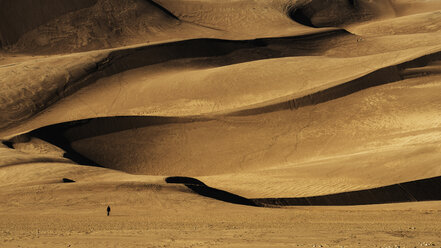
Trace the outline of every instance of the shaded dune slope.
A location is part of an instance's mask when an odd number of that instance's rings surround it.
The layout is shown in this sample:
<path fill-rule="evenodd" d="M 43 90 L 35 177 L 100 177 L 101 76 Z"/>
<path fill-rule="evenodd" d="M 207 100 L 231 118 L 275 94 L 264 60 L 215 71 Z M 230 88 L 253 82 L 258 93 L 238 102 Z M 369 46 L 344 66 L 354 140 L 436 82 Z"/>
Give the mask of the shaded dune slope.
<path fill-rule="evenodd" d="M 385 16 L 394 14 L 393 5 L 388 1 L 371 1 L 349 0 L 324 1 L 320 0 L 314 0 L 310 1 L 298 1 L 287 5 L 287 15 L 294 21 L 306 26 L 314 28 L 343 26 L 351 23 L 367 21 Z"/>
<path fill-rule="evenodd" d="M 67 13 L 81 9 L 90 7 L 96 4 L 97 0 L 77 0 L 73 1 L 69 0 L 18 0 L 14 1 L 2 0 L 0 3 L 0 44 L 6 47 L 14 44 L 26 33 L 49 21 Z"/>
<path fill-rule="evenodd" d="M 148 116 L 150 117 L 130 116 L 122 116 L 118 117 L 108 117 L 89 119 L 57 124 L 40 128 L 33 131 L 30 134 L 44 139 L 54 141 L 50 143 L 58 143 L 54 139 L 61 134 L 62 136 L 66 137 L 68 144 L 77 140 L 109 134 L 116 132 L 144 127 L 177 123 L 188 123 L 211 120 L 208 118 L 163 117 Z M 67 142 L 65 140 L 61 143 Z"/>
<path fill-rule="evenodd" d="M 432 201 L 441 200 L 441 177 L 437 177 L 396 184 L 377 188 L 326 195 L 294 198 L 245 198 L 229 192 L 207 186 L 202 182 L 194 178 L 180 177 L 169 177 L 165 179 L 167 183 L 176 183 L 183 184 L 200 195 L 227 202 L 237 204 L 260 207 L 293 206 L 334 206 L 355 205 L 378 204 L 426 201 Z"/>
<path fill-rule="evenodd" d="M 82 51 L 122 46 L 140 43 L 146 43 L 152 40 L 163 40 L 176 38 L 184 35 L 180 30 L 186 28 L 181 26 L 181 22 L 174 15 L 152 0 L 125 0 L 121 1 L 109 0 L 103 0 L 85 1 L 81 0 L 65 1 L 54 1 L 48 0 L 30 1 L 22 0 L 20 1 L 2 1 L 2 10 L 6 12 L 2 15 L 0 34 L 5 49 L 14 52 L 43 53 L 65 53 L 75 51 Z"/>
<path fill-rule="evenodd" d="M 166 8 L 181 20 L 201 26 L 223 31 L 227 35 L 238 38 L 252 37 L 285 36 L 292 35 L 296 33 L 308 32 L 312 29 L 292 21 L 286 13 L 286 7 L 293 1 L 280 1 L 276 0 L 262 1 L 251 1 L 244 0 L 230 1 L 226 4 L 218 1 L 182 1 L 180 2 L 172 0 L 158 0 L 157 2 Z"/>

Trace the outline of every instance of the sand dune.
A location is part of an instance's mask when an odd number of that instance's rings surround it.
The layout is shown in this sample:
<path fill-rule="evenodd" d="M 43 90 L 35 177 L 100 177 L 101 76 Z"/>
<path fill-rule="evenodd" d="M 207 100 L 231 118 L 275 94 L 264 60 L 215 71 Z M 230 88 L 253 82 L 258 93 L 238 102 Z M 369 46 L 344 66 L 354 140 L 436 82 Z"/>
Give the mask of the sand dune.
<path fill-rule="evenodd" d="M 21 37 L 11 35 L 7 44 L 18 41 L 11 49 L 21 43 L 33 46 L 24 37 L 43 37 L 42 27 L 56 23 L 59 27 L 72 26 L 58 24 L 61 19 L 71 21 L 75 14 L 81 18 L 94 8 L 106 6 L 105 18 L 109 18 L 118 8 L 127 9 L 128 16 L 113 16 L 127 20 L 133 14 L 150 11 L 156 19 L 149 19 L 149 25 L 169 23 L 194 25 L 212 30 L 218 25 L 228 28 L 215 35 L 229 37 L 241 25 L 251 25 L 253 18 L 265 19 L 265 15 L 275 17 L 275 12 L 265 12 L 264 16 L 249 15 L 250 19 L 238 21 L 238 26 L 226 24 L 247 8 L 270 9 L 279 13 L 279 22 L 286 21 L 300 32 L 295 36 L 241 40 L 215 39 L 194 39 L 63 55 L 56 55 L 4 66 L 4 84 L 10 85 L 2 93 L 3 136 L 6 140 L 14 135 L 52 124 L 91 118 L 133 115 L 155 117 L 134 118 L 126 124 L 125 118 L 107 118 L 89 123 L 83 128 L 87 134 L 69 126 L 69 146 L 99 164 L 131 172 L 160 174 L 183 173 L 190 175 L 208 175 L 274 167 L 281 163 L 290 164 L 303 161 L 311 155 L 297 154 L 295 160 L 264 161 L 269 157 L 285 157 L 276 152 L 263 152 L 260 163 L 250 162 L 241 154 L 257 154 L 262 148 L 255 148 L 252 141 L 261 130 L 268 132 L 268 140 L 261 143 L 271 147 L 277 144 L 272 136 L 279 131 L 271 127 L 256 125 L 256 118 L 275 118 L 278 127 L 285 126 L 295 133 L 309 126 L 311 117 L 305 118 L 306 124 L 286 124 L 284 111 L 293 111 L 293 119 L 302 118 L 303 113 L 296 111 L 298 108 L 326 104 L 378 85 L 438 74 L 439 47 L 435 39 L 420 35 L 421 30 L 408 29 L 405 33 L 422 42 L 409 44 L 393 37 L 367 39 L 339 30 L 319 30 L 319 26 L 344 26 L 350 24 L 349 29 L 364 35 L 369 27 L 386 23 L 397 30 L 411 20 L 425 20 L 425 16 L 436 15 L 436 12 L 410 15 L 394 18 L 396 5 L 402 7 L 407 3 L 369 3 L 345 1 L 322 4 L 312 1 L 306 4 L 274 2 L 251 5 L 246 1 L 238 1 L 232 5 L 231 18 L 219 7 L 217 15 L 202 11 L 198 17 L 181 13 L 219 5 L 212 2 L 199 3 L 185 2 L 181 9 L 170 1 L 148 2 L 126 2 L 116 5 L 104 0 L 92 5 L 70 4 L 53 6 L 52 16 L 36 17 L 44 24 L 35 29 L 35 23 L 23 29 Z M 213 154 L 214 150 L 195 155 L 198 145 L 207 146 L 196 134 L 198 141 L 187 141 L 173 148 L 169 143 L 162 143 L 167 149 L 154 145 L 146 152 L 144 145 L 131 146 L 131 129 L 136 130 L 137 137 L 145 130 L 147 136 L 162 129 L 175 130 L 191 128 L 198 131 L 212 129 L 222 133 L 239 124 L 228 123 L 237 118 L 244 118 L 236 128 L 242 133 L 249 133 L 250 138 L 216 139 L 213 148 L 217 150 L 222 139 L 230 148 L 219 155 L 226 159 L 210 156 L 207 161 L 204 154 Z M 113 140 L 127 144 L 122 152 L 135 161 L 120 155 L 121 146 L 115 146 L 117 153 L 111 152 Z M 387 50 L 381 45 L 387 39 L 396 41 L 395 46 Z M 163 154 L 173 153 L 171 149 L 180 150 L 195 146 L 189 150 L 164 158 Z M 143 98 L 130 100 L 126 97 L 141 92 L 147 93 Z M 341 48 L 357 47 L 358 54 L 344 53 Z M 313 28 L 302 27 L 304 20 L 299 20 L 299 13 L 308 20 Z M 438 28 L 422 31 L 436 37 Z M 287 144 L 297 149 L 299 142 L 297 138 Z M 236 149 L 232 143 L 242 147 L 237 155 L 229 154 Z M 52 52 L 61 50 L 56 43 L 49 45 Z M 170 134 L 164 134 L 152 136 L 162 140 Z M 96 45 L 100 48 L 120 46 L 118 42 L 117 45 Z M 104 140 L 105 146 L 94 143 L 96 139 Z M 310 143 L 305 150 L 316 148 L 316 144 Z M 265 34 L 249 30 L 257 37 Z M 170 31 L 157 29 L 157 33 L 170 33 Z M 374 12 L 381 7 L 386 13 Z M 196 37 L 201 34 L 184 31 Z M 307 28 L 311 34 L 301 35 Z M 45 52 L 43 46 L 34 51 Z M 391 142 L 382 141 L 387 148 Z M 217 22 L 209 23 L 208 16 Z M 27 82 L 23 89 L 20 82 Z M 108 125 L 109 130 L 100 128 Z M 227 89 L 224 82 L 230 82 Z M 94 49 L 86 46 L 83 50 Z M 143 22 L 138 17 L 135 22 Z M 347 66 L 350 70 L 340 70 Z M 109 154 L 119 154 L 112 158 Z M 121 95 L 127 96 L 119 101 Z M 122 134 L 128 136 L 115 138 Z M 264 66 L 267 70 L 259 71 Z"/>
<path fill-rule="evenodd" d="M 253 246 L 303 247 L 312 246 L 337 247 L 419 246 L 439 244 L 439 185 L 441 153 L 441 50 L 440 1 L 390 0 L 386 1 L 356 0 L 319 1 L 315 0 L 140 0 L 0 1 L 0 231 L 0 247 L 35 246 L 46 247 L 75 246 L 81 247 L 140 246 L 201 247 L 251 246 L 239 240 L 255 240 Z M 112 205 L 111 217 L 104 216 L 107 205 Z M 72 179 L 72 183 L 63 183 L 63 178 Z"/>
<path fill-rule="evenodd" d="M 310 125 L 313 120 L 318 122 L 319 118 L 311 115 L 310 108 L 298 112 L 297 109 L 324 103 L 334 107 L 339 106 L 345 114 L 335 119 L 336 123 L 351 117 L 350 113 L 356 113 L 357 106 L 352 110 L 344 104 L 357 101 L 358 95 L 350 96 L 336 103 L 332 101 L 373 86 L 400 81 L 412 74 L 408 67 L 419 68 L 439 58 L 437 53 L 404 63 L 380 69 L 360 78 L 323 91 L 305 95 L 299 98 L 273 105 L 272 101 L 280 101 L 280 97 L 256 104 L 265 106 L 256 108 L 252 105 L 236 108 L 234 112 L 224 110 L 228 115 L 222 115 L 218 109 L 207 113 L 191 112 L 184 118 L 110 118 L 105 118 L 85 123 L 81 122 L 78 128 L 67 127 L 71 130 L 68 138 L 75 148 L 99 164 L 104 166 L 137 173 L 168 175 L 172 173 L 185 173 L 189 175 L 206 175 L 228 173 L 259 164 L 259 168 L 271 167 L 280 163 L 293 163 L 311 157 L 295 150 L 302 145 L 297 138 L 281 143 L 286 147 L 282 153 L 276 149 L 269 152 L 266 147 L 277 146 L 279 141 L 274 141 L 273 135 L 280 133 L 287 138 L 291 132 L 295 138 L 297 132 Z M 339 131 L 340 135 L 344 133 L 361 137 L 369 137 L 368 133 L 372 135 L 379 126 L 381 134 L 389 127 L 391 131 L 399 127 L 404 128 L 403 133 L 413 130 L 402 118 L 402 123 L 393 125 L 390 114 L 378 114 L 384 120 L 355 132 L 350 128 Z M 419 110 L 418 106 L 432 106 L 435 110 L 440 104 L 433 97 L 426 101 L 415 97 L 412 101 L 412 108 L 406 109 L 410 114 L 414 108 L 416 114 Z M 305 138 L 305 149 L 310 151 L 324 149 L 330 144 L 322 148 L 320 144 L 309 141 Z M 260 161 L 250 161 L 242 154 L 258 154 L 264 151 L 265 157 L 260 157 Z M 357 121 L 364 123 L 376 112 L 375 108 L 366 109 L 366 115 Z M 425 130 L 432 133 L 436 124 L 436 119 L 428 120 Z M 396 104 L 389 102 L 380 102 L 377 108 L 394 108 Z M 367 140 L 351 148 L 360 147 L 359 152 L 365 149 Z M 263 162 L 272 156 L 279 157 L 278 162 Z M 393 88 L 389 90 L 375 88 L 371 92 L 393 92 Z M 380 142 L 376 143 L 389 147 L 390 143 L 387 139 Z M 235 155 L 224 156 L 237 149 L 243 151 Z M 317 126 L 328 129 L 332 129 L 329 125 L 318 123 Z M 293 161 L 283 159 L 288 151 Z M 320 89 L 320 82 L 318 86 L 313 84 L 310 91 Z M 222 143 L 227 150 L 218 153 Z M 251 141 L 256 138 L 260 140 L 258 146 Z M 208 143 L 200 141 L 205 139 L 217 141 Z M 246 104 L 245 100 L 232 100 L 239 103 Z M 226 97 L 220 105 L 227 105 Z M 192 135 L 181 136 L 191 130 Z M 203 110 L 189 107 L 187 109 L 198 111 Z M 49 129 L 46 133 L 59 134 Z M 191 94 L 203 95 L 192 90 Z M 211 129 L 211 134 L 202 134 Z M 408 96 L 416 92 L 409 90 Z M 409 119 L 409 123 L 415 123 L 414 119 Z M 335 131 L 340 129 L 335 123 Z M 163 142 L 166 137 L 171 142 Z M 162 140 L 157 145 L 155 139 Z M 223 159 L 212 155 L 219 154 Z M 303 85 L 303 92 L 308 92 Z M 115 158 L 108 154 L 116 154 Z M 164 100 L 156 101 L 163 104 Z M 182 108 L 179 113 L 185 113 Z M 285 128 L 290 131 L 280 131 Z M 320 135 L 314 139 L 320 140 Z M 375 142 L 375 137 L 369 142 Z M 327 109 L 324 105 L 320 109 Z M 165 158 L 163 154 L 170 154 Z M 210 87 L 209 83 L 204 89 Z M 284 94 L 288 92 L 285 87 Z M 236 111 L 241 108 L 246 110 Z M 278 84 L 272 84 L 273 88 Z M 272 97 L 278 96 L 272 93 Z M 423 122 L 419 122 L 421 128 Z M 298 120 L 293 122 L 287 120 Z"/>

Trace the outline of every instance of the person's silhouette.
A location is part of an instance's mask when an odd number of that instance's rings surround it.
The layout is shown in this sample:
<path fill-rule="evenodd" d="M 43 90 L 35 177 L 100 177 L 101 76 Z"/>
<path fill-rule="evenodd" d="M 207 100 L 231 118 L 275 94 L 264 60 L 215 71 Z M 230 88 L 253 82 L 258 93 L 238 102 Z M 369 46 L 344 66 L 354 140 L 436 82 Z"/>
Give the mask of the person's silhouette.
<path fill-rule="evenodd" d="M 109 216 L 111 209 L 109 205 L 107 208 L 107 216 Z"/>

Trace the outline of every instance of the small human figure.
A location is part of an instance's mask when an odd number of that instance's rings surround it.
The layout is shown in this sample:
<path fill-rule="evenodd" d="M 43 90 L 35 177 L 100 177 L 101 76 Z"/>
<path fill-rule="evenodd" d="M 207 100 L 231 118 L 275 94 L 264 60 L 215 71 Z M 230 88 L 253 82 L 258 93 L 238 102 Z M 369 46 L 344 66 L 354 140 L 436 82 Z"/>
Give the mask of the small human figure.
<path fill-rule="evenodd" d="M 107 208 L 107 216 L 109 216 L 111 209 L 109 205 Z"/>

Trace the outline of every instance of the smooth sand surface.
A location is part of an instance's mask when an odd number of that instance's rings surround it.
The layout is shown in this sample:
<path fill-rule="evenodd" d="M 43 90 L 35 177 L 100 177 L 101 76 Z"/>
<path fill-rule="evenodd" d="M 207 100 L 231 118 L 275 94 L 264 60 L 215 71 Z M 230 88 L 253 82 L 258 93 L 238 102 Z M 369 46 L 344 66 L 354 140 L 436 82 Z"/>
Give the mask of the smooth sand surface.
<path fill-rule="evenodd" d="M 227 202 L 222 197 L 204 194 L 182 184 L 167 183 L 165 178 L 176 176 L 195 178 L 224 194 L 233 194 L 246 199 L 312 197 L 379 188 L 441 176 L 441 3 L 436 0 L 345 1 L 255 0 L 173 0 L 17 1 L 0 1 L 0 247 L 399 247 L 440 246 L 441 193 L 425 186 L 418 189 L 419 193 L 429 195 L 430 201 L 342 206 L 289 206 L 254 207 Z M 108 204 L 112 209 L 110 216 L 105 216 Z M 63 184 L 63 177 L 76 181 Z M 382 202 L 373 192 L 369 197 Z M 410 195 L 410 201 L 419 197 Z"/>

